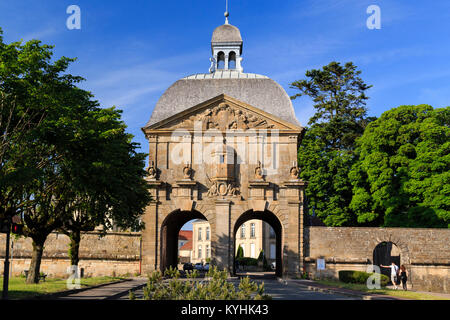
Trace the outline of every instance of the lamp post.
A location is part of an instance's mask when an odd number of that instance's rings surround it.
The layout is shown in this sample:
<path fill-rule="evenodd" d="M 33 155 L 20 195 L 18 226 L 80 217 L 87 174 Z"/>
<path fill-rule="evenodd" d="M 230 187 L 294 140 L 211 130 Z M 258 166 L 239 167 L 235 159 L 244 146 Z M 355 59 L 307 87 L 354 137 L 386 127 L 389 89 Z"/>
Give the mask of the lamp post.
<path fill-rule="evenodd" d="M 2 293 L 2 297 L 3 301 L 8 299 L 8 294 L 9 274 L 9 252 L 10 242 L 11 224 L 11 220 L 9 219 L 5 221 L 6 223 L 6 244 L 5 253 L 4 270 L 3 289 Z"/>

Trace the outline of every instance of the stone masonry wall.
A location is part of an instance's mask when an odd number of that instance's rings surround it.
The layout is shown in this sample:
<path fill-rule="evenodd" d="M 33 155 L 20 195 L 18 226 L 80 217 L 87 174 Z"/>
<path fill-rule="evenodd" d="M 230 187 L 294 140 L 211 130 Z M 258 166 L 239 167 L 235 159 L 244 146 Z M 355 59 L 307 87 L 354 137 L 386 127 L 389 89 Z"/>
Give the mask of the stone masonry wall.
<path fill-rule="evenodd" d="M 79 254 L 80 258 L 79 267 L 84 269 L 84 276 L 100 276 L 123 275 L 128 274 L 132 275 L 140 272 L 140 266 L 141 238 L 140 233 L 109 233 L 102 238 L 98 232 L 91 232 L 82 235 Z M 41 265 L 41 271 L 47 274 L 51 277 L 67 277 L 67 268 L 70 267 L 70 261 L 68 257 L 68 250 L 69 238 L 65 235 L 57 233 L 51 233 L 45 243 L 43 257 Z M 28 270 L 30 264 L 32 251 L 32 239 L 22 237 L 14 240 L 12 267 L 13 276 L 23 274 L 24 270 Z M 3 264 L 5 253 L 5 248 L 6 234 L 0 234 L 0 269 L 3 274 Z"/>
<path fill-rule="evenodd" d="M 366 271 L 368 266 L 373 263 L 373 251 L 378 244 L 385 241 L 394 243 L 400 251 L 401 264 L 405 264 L 409 273 L 408 285 L 415 290 L 419 290 L 450 293 L 450 229 L 393 228 L 341 228 L 319 227 L 306 227 L 305 232 L 305 254 L 306 270 L 312 273 L 317 277 L 326 277 L 337 278 L 339 270 L 351 270 Z M 326 270 L 319 273 L 316 267 L 316 258 L 324 258 L 326 263 Z"/>

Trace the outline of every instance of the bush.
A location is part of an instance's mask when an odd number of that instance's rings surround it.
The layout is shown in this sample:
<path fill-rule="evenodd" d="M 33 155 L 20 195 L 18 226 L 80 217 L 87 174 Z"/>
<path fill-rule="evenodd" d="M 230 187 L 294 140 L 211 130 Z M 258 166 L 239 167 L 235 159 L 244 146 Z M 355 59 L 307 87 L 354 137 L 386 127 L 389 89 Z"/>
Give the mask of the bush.
<path fill-rule="evenodd" d="M 237 248 L 236 259 L 238 259 L 243 258 L 244 256 L 243 248 L 239 245 L 238 250 Z"/>
<path fill-rule="evenodd" d="M 176 277 L 164 281 L 161 272 L 156 271 L 149 277 L 147 285 L 144 289 L 144 299 L 147 300 L 255 300 L 272 299 L 264 293 L 264 284 L 259 285 L 251 281 L 248 277 L 241 279 L 237 289 L 233 283 L 228 281 L 228 271 L 220 271 L 215 267 L 211 267 L 207 274 L 207 280 L 199 281 L 194 279 L 190 274 L 186 280 L 179 280 L 172 271 L 165 273 Z"/>
<path fill-rule="evenodd" d="M 348 283 L 366 284 L 369 277 L 373 275 L 373 273 L 369 273 L 360 271 L 346 270 L 341 270 L 343 271 L 339 271 L 339 279 L 341 282 Z M 390 279 L 385 275 L 380 274 L 380 282 L 381 286 L 385 286 L 389 283 Z"/>
<path fill-rule="evenodd" d="M 242 266 L 257 266 L 258 264 L 258 260 L 254 258 L 246 257 L 240 257 L 242 258 L 237 258 L 238 263 Z"/>

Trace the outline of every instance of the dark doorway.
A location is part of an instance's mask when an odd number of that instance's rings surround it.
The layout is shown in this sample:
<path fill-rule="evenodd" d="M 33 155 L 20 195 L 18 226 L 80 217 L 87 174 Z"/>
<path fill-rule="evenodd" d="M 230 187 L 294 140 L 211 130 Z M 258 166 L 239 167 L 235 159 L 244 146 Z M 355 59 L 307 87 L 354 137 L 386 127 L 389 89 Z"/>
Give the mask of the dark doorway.
<path fill-rule="evenodd" d="M 184 224 L 189 221 L 194 219 L 207 220 L 204 215 L 197 211 L 183 211 L 177 210 L 168 215 L 164 221 L 161 228 L 161 236 L 160 255 L 161 259 L 160 268 L 163 271 L 170 267 L 177 268 L 178 264 L 178 241 L 179 233 Z"/>
<path fill-rule="evenodd" d="M 236 258 L 237 244 L 236 240 L 238 235 L 240 231 L 240 227 L 245 223 L 250 220 L 261 220 L 268 223 L 274 231 L 274 235 L 276 240 L 276 248 L 275 271 L 275 275 L 281 278 L 283 269 L 282 266 L 282 227 L 280 222 L 278 218 L 271 212 L 267 210 L 263 212 L 254 212 L 253 209 L 242 214 L 238 219 L 235 224 L 233 232 L 234 239 L 233 244 L 233 274 L 236 274 Z"/>
<path fill-rule="evenodd" d="M 376 246 L 373 252 L 373 264 L 378 266 L 382 265 L 386 266 L 390 266 L 393 261 L 397 266 L 400 266 L 400 251 L 394 243 L 390 242 L 382 242 Z M 387 268 L 381 268 L 381 273 L 389 277 L 390 279 L 391 270 Z"/>

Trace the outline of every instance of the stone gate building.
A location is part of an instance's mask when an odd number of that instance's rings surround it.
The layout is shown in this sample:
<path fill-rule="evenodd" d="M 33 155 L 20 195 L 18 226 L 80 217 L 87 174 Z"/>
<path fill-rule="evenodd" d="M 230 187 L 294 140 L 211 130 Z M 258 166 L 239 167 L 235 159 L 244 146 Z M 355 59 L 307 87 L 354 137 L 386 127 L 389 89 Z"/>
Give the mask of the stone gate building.
<path fill-rule="evenodd" d="M 206 219 L 211 225 L 211 252 L 212 264 L 233 272 L 237 228 L 243 223 L 252 219 L 260 219 L 270 224 L 276 233 L 276 275 L 291 275 L 299 273 L 303 267 L 303 203 L 305 183 L 298 178 L 297 153 L 303 129 L 296 118 L 290 98 L 281 86 L 266 76 L 243 72 L 242 62 L 243 43 L 239 29 L 229 24 L 227 19 L 225 23 L 214 30 L 211 43 L 212 54 L 209 73 L 191 75 L 175 82 L 159 99 L 149 121 L 142 129 L 149 142 L 149 180 L 153 199 L 144 216 L 143 247 L 142 265 L 144 273 L 177 265 L 177 238 L 180 228 L 188 221 L 194 219 Z"/>

